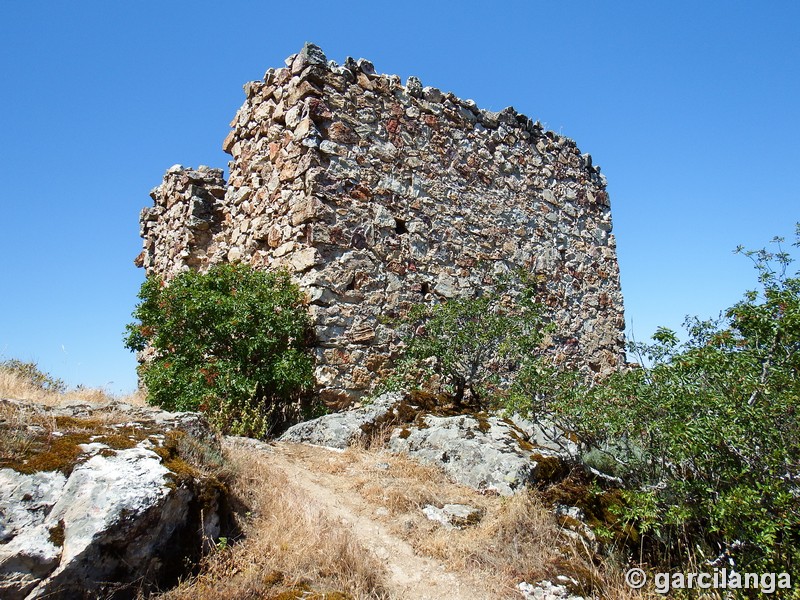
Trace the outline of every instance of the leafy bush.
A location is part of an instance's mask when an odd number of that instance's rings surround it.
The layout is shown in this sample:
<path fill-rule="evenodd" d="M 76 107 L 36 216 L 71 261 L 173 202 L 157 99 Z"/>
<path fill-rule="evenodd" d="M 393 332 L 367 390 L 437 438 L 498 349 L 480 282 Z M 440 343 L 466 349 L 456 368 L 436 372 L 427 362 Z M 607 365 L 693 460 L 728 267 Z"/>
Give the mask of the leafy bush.
<path fill-rule="evenodd" d="M 413 306 L 403 323 L 405 350 L 391 381 L 395 386 L 399 383 L 423 386 L 433 378 L 459 403 L 466 398 L 478 402 L 494 387 L 508 380 L 524 357 L 538 352 L 546 331 L 540 306 L 534 300 L 534 285 L 524 279 L 521 291 L 513 292 L 507 281 L 478 297 L 452 299 L 439 304 Z"/>
<path fill-rule="evenodd" d="M 533 415 L 556 420 L 566 429 L 575 433 L 586 450 L 592 450 L 624 483 L 627 502 L 625 517 L 647 536 L 651 560 L 674 564 L 731 553 L 740 571 L 800 573 L 800 333 L 800 278 L 786 276 L 791 257 L 780 249 L 775 254 L 764 250 L 746 253 L 758 269 L 761 292 L 752 291 L 715 320 L 687 319 L 688 340 L 682 343 L 674 332 L 660 328 L 650 344 L 631 344 L 644 366 L 617 373 L 600 385 L 588 386 L 576 380 L 574 374 L 560 373 L 531 360 L 517 379 L 512 402 L 516 408 L 524 407 Z"/>
<path fill-rule="evenodd" d="M 276 424 L 291 420 L 302 403 L 303 394 L 313 386 L 313 362 L 307 348 L 310 331 L 310 320 L 304 305 L 304 296 L 285 271 L 268 273 L 242 265 L 221 264 L 212 267 L 204 274 L 193 271 L 182 272 L 167 285 L 158 277 L 150 277 L 143 283 L 133 317 L 138 321 L 127 326 L 126 347 L 134 351 L 146 351 L 151 354 L 139 366 L 139 374 L 147 389 L 149 402 L 171 410 L 203 410 L 217 427 L 237 434 L 263 436 Z"/>
<path fill-rule="evenodd" d="M 62 380 L 54 377 L 48 373 L 42 371 L 35 362 L 26 362 L 16 359 L 7 359 L 0 362 L 0 370 L 10 373 L 20 378 L 33 387 L 44 392 L 63 393 L 67 390 L 67 384 Z"/>

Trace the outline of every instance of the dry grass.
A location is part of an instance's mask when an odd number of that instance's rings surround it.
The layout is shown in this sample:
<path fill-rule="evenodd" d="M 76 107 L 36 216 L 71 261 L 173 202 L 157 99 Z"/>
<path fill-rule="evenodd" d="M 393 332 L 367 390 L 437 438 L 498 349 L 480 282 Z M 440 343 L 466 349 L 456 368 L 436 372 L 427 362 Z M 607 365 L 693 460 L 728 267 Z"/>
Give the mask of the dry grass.
<path fill-rule="evenodd" d="M 4 398 L 28 401 L 49 406 L 55 406 L 75 402 L 80 402 L 94 405 L 107 403 L 114 400 L 140 406 L 146 405 L 144 392 L 138 391 L 131 394 L 119 397 L 114 396 L 102 389 L 81 387 L 61 393 L 45 389 L 16 372 L 8 369 L 0 368 L 0 398 Z"/>
<path fill-rule="evenodd" d="M 295 597 L 336 600 L 347 599 L 381 599 L 390 597 L 382 585 L 383 565 L 359 546 L 352 535 L 338 523 L 317 512 L 300 489 L 293 487 L 282 473 L 253 458 L 253 452 L 240 448 L 230 448 L 228 456 L 234 474 L 231 493 L 243 503 L 242 541 L 212 553 L 204 562 L 201 574 L 160 596 L 163 600 L 215 600 L 219 598 L 281 600 Z"/>
<path fill-rule="evenodd" d="M 543 507 L 533 493 L 521 493 L 506 499 L 496 499 L 490 505 L 486 515 L 476 526 L 455 532 L 445 530 L 440 527 L 417 540 L 417 545 L 426 553 L 437 557 L 458 569 L 470 570 L 477 568 L 496 575 L 501 575 L 513 584 L 522 581 L 535 582 L 556 575 L 575 575 L 564 568 L 575 561 L 583 572 L 588 569 L 588 565 L 584 565 L 573 544 L 558 528 L 552 514 Z"/>
<path fill-rule="evenodd" d="M 542 506 L 533 493 L 523 493 L 507 499 L 482 493 L 450 482 L 440 469 L 422 465 L 407 457 L 359 450 L 350 452 L 349 462 L 362 464 L 361 474 L 352 479 L 354 488 L 365 500 L 388 510 L 386 521 L 395 534 L 406 539 L 420 553 L 440 560 L 455 572 L 476 574 L 501 596 L 518 597 L 515 586 L 522 581 L 536 582 L 558 574 L 567 574 L 563 567 L 565 553 L 569 553 L 586 569 L 581 558 L 575 554 L 573 542 L 561 532 L 552 513 Z M 446 504 L 466 504 L 482 510 L 484 516 L 477 525 L 460 530 L 446 529 L 427 519 L 421 511 L 428 504 L 441 507 Z M 370 469 L 367 465 L 383 460 L 391 465 L 387 470 Z"/>
<path fill-rule="evenodd" d="M 377 432 L 365 446 L 338 453 L 303 446 L 294 459 L 310 471 L 331 476 L 331 492 L 359 498 L 392 534 L 410 543 L 418 553 L 442 561 L 453 573 L 479 578 L 496 598 L 520 598 L 515 586 L 522 581 L 533 583 L 559 575 L 571 576 L 581 584 L 574 591 L 599 598 L 634 600 L 658 597 L 647 592 L 631 590 L 624 583 L 624 566 L 606 562 L 565 532 L 535 490 L 507 498 L 485 495 L 450 482 L 441 470 L 419 464 L 408 457 L 392 455 L 379 450 L 385 432 Z M 313 507 L 308 497 L 279 470 L 257 459 L 255 451 L 233 446 L 228 451 L 226 472 L 243 537 L 235 543 L 223 544 L 204 559 L 199 574 L 160 596 L 165 600 L 201 600 L 223 598 L 281 600 L 296 598 L 327 600 L 392 598 L 385 584 L 385 565 L 361 546 L 353 534 L 339 522 L 326 517 Z M 52 440 L 53 431 L 65 431 L 64 424 L 43 412 L 0 401 L 0 463 L 16 463 L 41 450 L 35 447 L 37 438 Z M 44 390 L 12 372 L 0 368 L 0 398 L 14 398 L 48 406 L 79 402 L 98 406 L 115 400 L 144 406 L 144 395 L 140 393 L 117 399 L 100 389 L 82 389 L 61 393 Z M 471 505 L 484 512 L 480 523 L 462 530 L 448 530 L 427 519 L 420 510 L 429 503 L 440 507 L 450 503 Z M 92 428 L 120 419 L 113 406 L 92 413 Z M 80 437 L 91 432 L 73 423 L 66 433 Z"/>
<path fill-rule="evenodd" d="M 14 406 L 7 403 L 0 403 L 0 451 L 0 465 L 7 465 L 19 463 L 25 459 L 33 450 L 35 442 L 35 436 L 31 435 L 31 428 L 42 428 L 49 433 L 55 429 L 54 419 L 48 419 L 32 417 Z"/>
<path fill-rule="evenodd" d="M 357 448 L 338 453 L 306 447 L 302 454 L 303 463 L 309 470 L 334 475 L 347 487 L 336 492 L 357 494 L 381 516 L 377 517 L 396 535 L 411 543 L 418 553 L 440 560 L 453 572 L 476 576 L 499 598 L 520 598 L 515 586 L 522 581 L 533 583 L 560 575 L 571 577 L 580 582 L 573 591 L 591 597 L 630 600 L 654 597 L 627 587 L 624 582 L 624 570 L 603 560 L 562 528 L 549 507 L 544 505 L 538 492 L 533 489 L 507 498 L 484 494 L 451 482 L 440 469 L 423 465 L 405 455 L 393 455 L 382 451 Z M 477 525 L 460 530 L 446 529 L 426 518 L 420 509 L 429 503 L 439 507 L 450 503 L 470 505 L 483 511 L 484 516 Z"/>
<path fill-rule="evenodd" d="M 0 368 L 0 397 L 23 400 L 47 404 L 51 404 L 57 399 L 61 399 L 61 394 L 45 390 L 36 385 L 26 378 L 11 370 Z"/>
<path fill-rule="evenodd" d="M 457 503 L 464 498 L 465 490 L 452 484 L 439 469 L 421 464 L 414 460 L 402 455 L 395 456 L 359 450 L 349 450 L 342 459 L 342 463 L 363 466 L 352 480 L 353 487 L 363 498 L 376 505 L 386 508 L 395 518 L 416 511 L 428 504 Z M 483 505 L 485 499 L 474 493 L 473 501 Z M 376 465 L 390 464 L 389 469 L 383 469 Z"/>

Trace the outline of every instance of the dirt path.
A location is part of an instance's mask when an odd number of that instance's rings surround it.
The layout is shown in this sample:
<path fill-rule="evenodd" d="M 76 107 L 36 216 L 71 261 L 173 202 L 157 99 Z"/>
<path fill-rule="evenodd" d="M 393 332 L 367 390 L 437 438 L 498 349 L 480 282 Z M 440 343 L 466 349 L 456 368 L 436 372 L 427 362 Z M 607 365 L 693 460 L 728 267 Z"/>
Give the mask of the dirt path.
<path fill-rule="evenodd" d="M 313 468 L 320 460 L 341 461 L 345 458 L 330 450 L 298 444 L 278 443 L 260 449 L 259 453 L 262 460 L 283 471 L 292 484 L 302 489 L 316 509 L 326 516 L 339 521 L 350 530 L 361 545 L 386 566 L 388 578 L 387 585 L 399 600 L 486 600 L 497 597 L 467 575 L 450 573 L 442 562 L 429 557 L 420 556 L 409 543 L 399 537 L 376 518 L 376 506 L 354 493 L 348 479 L 347 470 L 328 472 Z"/>

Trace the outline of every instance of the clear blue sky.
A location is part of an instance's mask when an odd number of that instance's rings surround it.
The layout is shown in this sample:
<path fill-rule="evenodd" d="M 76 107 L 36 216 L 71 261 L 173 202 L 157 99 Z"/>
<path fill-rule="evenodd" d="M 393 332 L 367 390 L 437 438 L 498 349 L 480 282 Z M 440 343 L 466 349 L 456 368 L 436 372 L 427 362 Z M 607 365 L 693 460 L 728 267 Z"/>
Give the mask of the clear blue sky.
<path fill-rule="evenodd" d="M 511 2 L 498 7 L 482 2 L 194 2 L 25 1 L 4 1 L 0 26 L 0 164 L 3 168 L 0 300 L 0 356 L 32 360 L 69 383 L 102 386 L 115 393 L 135 388 L 135 359 L 122 347 L 123 326 L 129 321 L 143 273 L 131 263 L 139 251 L 138 212 L 151 203 L 148 194 L 171 164 L 227 166 L 221 147 L 231 118 L 244 99 L 242 87 L 312 40 L 339 63 L 348 55 L 371 59 L 379 72 L 411 76 L 497 111 L 509 105 L 572 139 L 601 166 L 609 181 L 629 333 L 646 340 L 659 324 L 678 328 L 686 314 L 709 317 L 735 302 L 756 281 L 746 260 L 731 253 L 737 244 L 760 248 L 774 235 L 790 236 L 800 216 L 800 5 L 797 1 Z"/>

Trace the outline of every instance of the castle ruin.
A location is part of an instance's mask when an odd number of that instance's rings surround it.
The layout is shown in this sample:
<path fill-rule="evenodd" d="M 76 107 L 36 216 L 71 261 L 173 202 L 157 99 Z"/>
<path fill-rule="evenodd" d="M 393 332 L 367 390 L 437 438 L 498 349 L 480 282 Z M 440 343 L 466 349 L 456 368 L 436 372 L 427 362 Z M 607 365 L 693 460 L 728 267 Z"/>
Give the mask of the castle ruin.
<path fill-rule="evenodd" d="M 610 372 L 623 362 L 623 306 L 606 181 L 588 154 L 581 154 L 573 141 L 550 131 L 510 108 L 494 113 L 410 77 L 404 86 L 397 76 L 377 74 L 369 61 L 347 58 L 342 66 L 328 60 L 319 48 L 310 44 L 286 60 L 286 67 L 268 70 L 263 80 L 245 84 L 246 100 L 234 118 L 222 148 L 232 156 L 227 183 L 221 169 L 172 167 L 151 194 L 155 205 L 142 211 L 140 228 L 145 245 L 135 264 L 168 279 L 184 269 L 202 269 L 222 261 L 243 261 L 259 268 L 287 267 L 308 295 L 317 336 L 316 377 L 324 401 L 347 402 L 363 395 L 393 359 L 400 341 L 386 318 L 401 315 L 413 304 L 475 294 L 505 272 L 523 267 L 540 281 L 540 300 L 550 308 L 557 330 L 552 351 L 599 375 Z"/>

